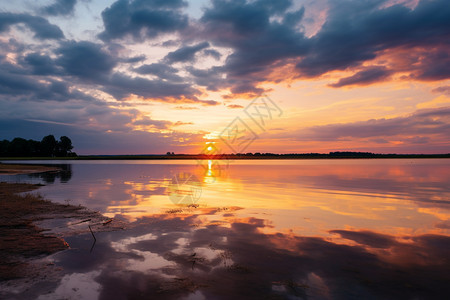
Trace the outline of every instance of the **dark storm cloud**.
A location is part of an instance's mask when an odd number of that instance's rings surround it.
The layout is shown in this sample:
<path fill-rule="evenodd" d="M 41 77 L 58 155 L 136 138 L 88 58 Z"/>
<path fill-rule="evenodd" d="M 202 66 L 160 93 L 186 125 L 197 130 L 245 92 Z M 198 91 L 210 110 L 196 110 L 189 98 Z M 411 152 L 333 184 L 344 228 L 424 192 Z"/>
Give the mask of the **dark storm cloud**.
<path fill-rule="evenodd" d="M 165 79 L 176 82 L 180 82 L 183 81 L 183 78 L 175 74 L 179 71 L 175 68 L 174 68 L 167 64 L 161 63 L 154 63 L 152 64 L 146 64 L 134 69 L 134 71 L 140 74 L 147 74 L 154 75 L 160 78 L 161 79 Z"/>
<path fill-rule="evenodd" d="M 53 15 L 51 16 L 64 15 L 68 15 L 72 13 L 77 2 L 77 0 L 56 0 L 54 3 L 48 6 L 43 7 L 41 10 L 44 14 Z"/>
<path fill-rule="evenodd" d="M 349 67 L 358 65 L 377 56 L 377 52 L 398 47 L 405 47 L 409 48 L 421 46 L 427 47 L 449 45 L 450 35 L 450 7 L 446 0 L 422 1 L 412 10 L 402 5 L 395 5 L 384 8 L 380 7 L 387 1 L 369 0 L 365 1 L 330 1 L 329 14 L 325 23 L 318 33 L 311 40 L 312 46 L 309 53 L 297 65 L 298 70 L 304 75 L 312 77 L 320 75 L 333 70 L 344 70 Z M 435 63 L 433 67 L 439 67 Z"/>
<path fill-rule="evenodd" d="M 287 10 L 292 8 L 292 1 L 267 1 L 263 0 L 250 2 L 242 1 L 229 1 L 215 0 L 210 7 L 206 9 L 200 21 L 204 28 L 203 36 L 215 46 L 230 48 L 234 51 L 227 57 L 221 73 L 209 78 L 210 82 L 204 76 L 196 76 L 196 83 L 206 87 L 210 90 L 215 90 L 228 87 L 233 94 L 251 93 L 255 95 L 259 94 L 265 90 L 256 86 L 267 80 L 271 71 L 277 63 L 298 57 L 307 53 L 309 44 L 303 33 L 295 27 L 302 20 L 304 8 L 297 11 Z"/>
<path fill-rule="evenodd" d="M 205 26 L 206 34 L 217 45 L 233 48 L 234 52 L 227 58 L 225 67 L 228 74 L 239 77 L 262 71 L 278 60 L 290 58 L 305 54 L 308 48 L 306 39 L 303 34 L 287 23 L 271 21 L 271 17 L 285 13 L 286 9 L 290 7 L 292 1 L 256 1 L 249 3 L 242 1 L 229 1 L 215 0 L 202 16 L 201 21 Z M 299 21 L 303 15 L 298 15 Z"/>
<path fill-rule="evenodd" d="M 54 51 L 58 56 L 54 60 L 47 54 L 34 52 L 26 55 L 19 60 L 21 64 L 17 65 L 9 64 L 2 58 L 2 70 L 0 74 L 0 92 L 19 95 L 27 94 L 28 99 L 34 95 L 39 99 L 48 96 L 53 98 L 63 99 L 49 89 L 55 85 L 38 82 L 42 79 L 24 75 L 37 75 L 41 76 L 56 75 L 65 80 L 71 76 L 71 82 L 96 85 L 102 90 L 110 94 L 119 100 L 123 99 L 133 94 L 146 98 L 156 99 L 161 101 L 199 103 L 203 105 L 215 105 L 219 103 L 208 100 L 204 101 L 196 98 L 197 90 L 188 83 L 184 82 L 182 78 L 176 74 L 177 70 L 166 64 L 156 63 L 139 67 L 135 71 L 141 74 L 150 74 L 160 77 L 152 80 L 141 77 L 131 77 L 125 74 L 114 72 L 114 68 L 124 59 L 114 56 L 103 48 L 102 45 L 86 41 L 65 41 Z M 73 92 L 67 95 L 74 96 Z M 138 56 L 138 60 L 143 59 Z"/>
<path fill-rule="evenodd" d="M 117 60 L 101 48 L 101 45 L 85 41 L 75 42 L 77 41 L 69 41 L 63 43 L 60 48 L 56 50 L 56 53 L 60 55 L 56 61 L 65 71 L 68 75 L 74 75 L 86 80 L 99 79 L 99 78 L 109 74 L 117 64 Z"/>
<path fill-rule="evenodd" d="M 203 51 L 203 54 L 207 56 L 210 56 L 216 59 L 217 60 L 219 60 L 220 59 L 222 55 L 216 50 L 212 49 L 207 49 Z"/>
<path fill-rule="evenodd" d="M 133 64 L 134 63 L 140 62 L 145 60 L 146 58 L 146 56 L 144 55 L 140 55 L 138 56 L 126 58 L 121 59 L 121 62 Z"/>
<path fill-rule="evenodd" d="M 54 75 L 59 72 L 55 63 L 53 59 L 52 59 L 47 55 L 39 53 L 33 52 L 35 53 L 30 53 L 25 56 L 24 58 L 24 62 L 29 65 L 32 69 L 31 73 L 34 75 Z"/>
<path fill-rule="evenodd" d="M 102 17 L 105 30 L 99 35 L 102 39 L 107 40 L 121 38 L 130 35 L 137 39 L 148 37 L 151 38 L 163 33 L 168 33 L 176 31 L 186 27 L 188 23 L 188 17 L 180 13 L 179 9 L 187 5 L 182 1 L 175 0 L 171 1 L 154 0 L 148 1 L 137 0 L 133 1 L 123 0 L 118 0 L 102 12 Z"/>
<path fill-rule="evenodd" d="M 169 52 L 165 58 L 165 60 L 169 62 L 169 63 L 176 62 L 182 62 L 193 61 L 196 53 L 210 46 L 208 42 L 204 42 L 191 46 L 185 46 L 176 50 L 172 52 Z"/>
<path fill-rule="evenodd" d="M 15 99 L 35 101 L 67 101 L 72 99 L 95 100 L 90 96 L 85 94 L 77 90 L 69 90 L 70 85 L 66 82 L 53 79 L 49 79 L 44 83 L 35 78 L 23 75 L 7 73 L 0 71 L 0 95 L 6 96 L 11 102 Z M 21 105 L 25 105 L 23 102 Z"/>
<path fill-rule="evenodd" d="M 417 137 L 411 138 L 406 137 L 405 141 L 415 144 L 422 143 L 426 140 L 420 135 L 431 135 L 436 134 L 441 135 L 445 138 L 450 138 L 450 107 L 441 107 L 443 108 L 428 109 L 420 110 L 409 116 L 405 117 L 399 117 L 388 119 L 374 119 L 366 121 L 338 124 L 332 124 L 307 128 L 298 132 L 297 138 L 301 140 L 310 140 L 331 141 L 349 138 L 369 138 L 373 137 L 408 136 L 413 135 Z"/>
<path fill-rule="evenodd" d="M 430 50 L 424 55 L 418 59 L 418 65 L 415 67 L 416 71 L 411 77 L 420 80 L 427 81 L 431 81 L 444 80 L 450 78 L 450 45 L 445 48 L 436 50 L 437 49 Z M 450 33 L 448 37 L 450 39 Z"/>
<path fill-rule="evenodd" d="M 50 23 L 44 18 L 27 14 L 18 14 L 6 12 L 0 12 L 0 32 L 4 32 L 8 30 L 11 25 L 19 24 L 23 24 L 27 26 L 30 30 L 34 32 L 34 37 L 40 39 L 59 39 L 64 38 L 64 34 L 59 27 L 55 25 Z"/>
<path fill-rule="evenodd" d="M 290 27 L 294 27 L 300 24 L 301 20 L 303 20 L 305 10 L 303 6 L 302 8 L 296 11 L 286 13 L 283 20 L 283 24 L 288 26 Z"/>
<path fill-rule="evenodd" d="M 67 101 L 73 99 L 78 99 L 92 101 L 95 99 L 73 87 L 73 84 L 65 81 L 65 79 L 60 76 L 64 73 L 48 55 L 35 52 L 32 52 L 17 59 L 17 64 L 12 64 L 6 61 L 4 57 L 0 56 L 0 93 L 5 99 L 13 102 L 19 100 L 35 101 L 40 102 L 49 100 L 52 101 Z M 51 78 L 46 76 L 51 74 Z"/>
<path fill-rule="evenodd" d="M 228 86 L 226 82 L 223 78 L 224 71 L 223 67 L 213 67 L 209 69 L 200 69 L 193 67 L 189 66 L 185 68 L 193 77 L 194 80 L 198 85 L 207 87 L 207 89 L 212 91 L 216 91 L 222 88 L 226 88 Z"/>
<path fill-rule="evenodd" d="M 341 78 L 337 83 L 331 84 L 328 86 L 337 87 L 341 87 L 351 85 L 368 85 L 372 83 L 377 82 L 384 80 L 388 78 L 392 72 L 385 67 L 381 66 L 375 66 L 373 67 L 369 67 L 362 70 L 349 77 Z"/>
<path fill-rule="evenodd" d="M 10 96 L 27 93 L 32 91 L 36 91 L 44 89 L 43 85 L 34 80 L 21 75 L 11 73 L 0 70 L 0 94 L 5 95 L 12 95 Z"/>
<path fill-rule="evenodd" d="M 4 100 L 8 100 L 20 106 L 21 104 L 14 102 L 20 100 L 25 101 L 35 101 L 39 102 L 48 101 L 68 101 L 72 99 L 91 101 L 96 100 L 91 96 L 86 94 L 78 90 L 72 82 L 67 82 L 63 76 L 65 72 L 47 53 L 31 52 L 22 56 L 18 56 L 16 65 L 7 61 L 4 56 L 0 55 L 0 93 L 4 98 Z"/>
<path fill-rule="evenodd" d="M 188 83 L 178 83 L 170 82 L 159 79 L 151 80 L 141 77 L 130 77 L 127 75 L 120 73 L 114 73 L 102 89 L 118 99 L 124 99 L 132 94 L 147 98 L 159 101 L 187 103 L 199 103 L 205 105 L 217 105 L 218 102 L 210 100 L 199 100 L 194 96 L 199 92 Z"/>

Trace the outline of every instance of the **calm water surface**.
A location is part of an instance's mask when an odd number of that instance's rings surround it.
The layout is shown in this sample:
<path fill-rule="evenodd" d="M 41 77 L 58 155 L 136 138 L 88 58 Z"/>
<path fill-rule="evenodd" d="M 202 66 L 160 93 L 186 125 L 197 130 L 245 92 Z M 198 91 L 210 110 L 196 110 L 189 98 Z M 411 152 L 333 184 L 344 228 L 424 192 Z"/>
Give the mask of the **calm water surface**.
<path fill-rule="evenodd" d="M 41 289 L 18 296 L 43 299 L 65 298 L 106 299 L 227 299 L 242 296 L 251 299 L 438 299 L 450 294 L 450 197 L 450 159 L 377 160 L 271 160 L 215 161 L 96 161 L 51 162 L 62 165 L 65 171 L 59 174 L 0 176 L 0 181 L 45 182 L 39 193 L 56 202 L 80 204 L 111 217 L 129 222 L 127 229 L 116 232 L 97 233 L 97 242 L 91 253 L 92 236 L 86 235 L 68 238 L 71 249 L 53 255 L 51 259 L 65 271 L 62 279 Z M 30 161 L 26 163 L 50 163 L 46 161 Z"/>

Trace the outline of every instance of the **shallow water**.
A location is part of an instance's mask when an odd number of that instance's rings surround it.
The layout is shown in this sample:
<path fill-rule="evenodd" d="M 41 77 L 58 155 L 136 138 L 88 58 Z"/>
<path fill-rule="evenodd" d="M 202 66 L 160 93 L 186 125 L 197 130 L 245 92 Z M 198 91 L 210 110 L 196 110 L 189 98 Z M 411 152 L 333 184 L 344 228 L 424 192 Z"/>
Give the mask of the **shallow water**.
<path fill-rule="evenodd" d="M 246 298 L 315 299 L 421 299 L 438 298 L 450 293 L 449 281 L 450 259 L 450 159 L 386 159 L 362 160 L 265 160 L 219 161 L 74 161 L 60 174 L 0 176 L 0 181 L 43 182 L 48 184 L 37 191 L 52 200 L 63 203 L 80 204 L 109 216 L 130 222 L 124 231 L 97 233 L 97 241 L 92 249 L 92 238 L 89 234 L 68 238 L 71 249 L 50 257 L 63 271 L 62 278 L 47 286 L 19 296 L 44 299 L 69 297 L 91 299 L 130 299 L 153 298 L 226 299 L 246 294 Z M 53 164 L 67 164 L 55 160 Z"/>

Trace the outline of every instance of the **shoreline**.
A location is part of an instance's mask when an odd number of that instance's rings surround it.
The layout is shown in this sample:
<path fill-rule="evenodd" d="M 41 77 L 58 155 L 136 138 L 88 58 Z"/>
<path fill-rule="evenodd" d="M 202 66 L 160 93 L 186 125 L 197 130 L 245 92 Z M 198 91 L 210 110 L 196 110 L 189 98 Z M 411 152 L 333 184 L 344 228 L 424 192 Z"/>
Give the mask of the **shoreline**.
<path fill-rule="evenodd" d="M 113 228 L 102 224 L 109 221 L 107 225 L 111 224 L 110 219 L 97 212 L 91 211 L 82 206 L 58 204 L 50 201 L 37 194 L 28 193 L 39 189 L 40 184 L 10 183 L 0 182 L 0 259 L 2 263 L 0 269 L 0 281 L 7 281 L 12 279 L 27 278 L 32 267 L 32 261 L 69 248 L 71 246 L 63 239 L 65 237 L 89 232 L 87 223 L 97 231 L 102 231 Z M 45 221 L 58 221 L 64 225 L 57 228 L 50 226 L 42 226 Z M 84 223 L 82 228 L 72 226 L 80 223 Z"/>
<path fill-rule="evenodd" d="M 54 266 L 45 261 L 48 256 L 63 250 L 70 249 L 70 245 L 64 240 L 67 237 L 91 233 L 95 242 L 94 232 L 112 231 L 122 229 L 125 223 L 103 216 L 100 212 L 92 211 L 80 205 L 61 204 L 52 202 L 35 192 L 43 185 L 39 184 L 0 182 L 0 285 L 9 289 L 25 289 L 35 284 L 53 270 Z M 0 175 L 26 174 L 48 172 L 60 172 L 60 168 L 33 165 L 9 165 L 0 164 Z"/>
<path fill-rule="evenodd" d="M 49 161 L 58 160 L 76 161 L 77 160 L 246 160 L 289 160 L 307 160 L 328 159 L 332 160 L 353 159 L 446 159 L 450 158 L 450 154 L 382 154 L 360 155 L 351 155 L 311 154 L 291 154 L 269 155 L 249 155 L 245 154 L 239 155 L 200 155 L 178 154 L 171 155 L 83 155 L 76 157 L 0 157 L 0 175 L 1 173 L 2 161 L 6 162 L 9 161 L 47 160 Z"/>
<path fill-rule="evenodd" d="M 52 172 L 57 172 L 61 170 L 60 168 L 56 167 L 43 166 L 39 165 L 25 164 L 4 164 L 0 162 L 0 175 L 10 175 L 31 174 L 35 173 Z"/>

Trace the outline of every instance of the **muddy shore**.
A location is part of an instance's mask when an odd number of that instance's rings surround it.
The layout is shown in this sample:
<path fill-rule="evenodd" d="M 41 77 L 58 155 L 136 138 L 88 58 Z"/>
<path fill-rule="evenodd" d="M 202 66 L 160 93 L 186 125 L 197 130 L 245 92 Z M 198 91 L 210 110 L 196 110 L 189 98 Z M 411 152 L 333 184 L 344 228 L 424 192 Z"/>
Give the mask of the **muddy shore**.
<path fill-rule="evenodd" d="M 7 175 L 28 174 L 34 173 L 51 172 L 56 172 L 60 171 L 60 169 L 56 167 L 43 166 L 35 165 L 27 164 L 29 165 L 10 164 L 6 164 L 0 163 L 0 175 Z"/>
<path fill-rule="evenodd" d="M 65 241 L 64 237 L 85 233 L 90 231 L 94 232 L 115 230 L 123 226 L 97 212 L 91 211 L 81 206 L 67 205 L 54 203 L 44 198 L 35 191 L 43 185 L 37 184 L 12 183 L 0 182 L 0 282 L 4 283 L 16 279 L 26 279 L 32 276 L 36 276 L 36 261 L 56 252 L 67 249 L 71 246 Z M 58 168 L 54 168 L 43 166 L 5 165 L 0 163 L 0 174 L 6 175 L 45 172 L 58 172 Z"/>

